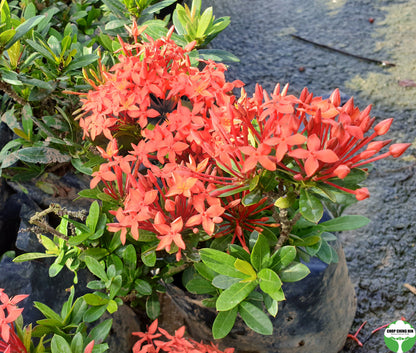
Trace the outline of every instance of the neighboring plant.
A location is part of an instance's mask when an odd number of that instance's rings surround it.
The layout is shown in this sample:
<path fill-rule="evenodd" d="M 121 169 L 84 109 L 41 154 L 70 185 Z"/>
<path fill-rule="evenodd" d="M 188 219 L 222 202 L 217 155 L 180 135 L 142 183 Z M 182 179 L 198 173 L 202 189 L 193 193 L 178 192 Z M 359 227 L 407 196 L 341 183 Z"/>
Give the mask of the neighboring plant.
<path fill-rule="evenodd" d="M 217 310 L 217 316 L 212 327 L 214 339 L 225 337 L 232 329 L 238 314 L 251 330 L 271 336 L 273 328 L 269 315 L 277 316 L 279 302 L 285 300 L 285 282 L 298 282 L 310 273 L 306 263 L 313 256 L 329 264 L 339 259 L 331 244 L 337 239 L 333 232 L 358 228 L 367 224 L 369 219 L 359 216 L 340 216 L 343 209 L 355 201 L 369 197 L 368 189 L 360 186 L 367 176 L 368 164 L 382 158 L 401 156 L 410 145 L 406 143 L 393 144 L 383 153 L 390 140 L 377 140 L 388 132 L 393 119 L 387 119 L 377 123 L 370 115 L 371 106 L 359 111 L 352 99 L 341 106 L 339 90 L 335 90 L 328 99 L 317 98 L 305 88 L 298 98 L 288 94 L 288 85 L 281 90 L 279 84 L 270 95 L 258 84 L 252 98 L 242 88 L 240 98 L 234 95 L 233 90 L 243 85 L 241 81 L 227 82 L 225 78 L 226 66 L 212 61 L 202 61 L 199 68 L 192 66 L 189 56 L 195 43 L 182 48 L 172 40 L 173 27 L 164 38 L 153 39 L 135 24 L 128 29 L 134 38 L 133 45 L 120 40 L 121 52 L 117 63 L 108 71 L 103 65 L 93 79 L 87 79 L 93 88 L 82 97 L 83 107 L 78 117 L 85 138 L 93 140 L 104 162 L 93 170 L 90 190 L 81 191 L 80 196 L 98 199 L 102 204 L 93 203 L 85 223 L 64 215 L 56 232 L 44 227 L 53 237 L 40 236 L 47 254 L 22 254 L 15 261 L 48 256 L 56 257 L 49 274 L 55 275 L 65 266 L 75 272 L 85 267 L 98 278 L 87 285 L 94 291 L 81 297 L 86 303 L 95 307 L 97 317 L 106 311 L 113 312 L 123 303 L 144 308 L 153 320 L 160 312 L 158 294 L 182 272 L 185 289 L 192 293 L 205 295 L 204 304 Z M 332 219 L 323 221 L 324 209 L 332 214 Z"/>
<path fill-rule="evenodd" d="M 90 88 L 85 83 L 83 75 L 95 76 L 100 70 L 99 65 L 114 65 L 117 56 L 112 53 L 121 48 L 117 36 L 121 34 L 126 42 L 129 35 L 123 27 L 133 21 L 147 26 L 147 31 L 155 38 L 166 33 L 171 14 L 161 21 L 155 17 L 160 11 L 173 4 L 176 0 L 152 1 L 89 0 L 68 2 L 54 1 L 48 2 L 48 7 L 43 3 L 30 0 L 20 1 L 9 1 L 1 0 L 0 8 L 0 91 L 4 92 L 0 113 L 1 119 L 17 137 L 5 145 L 0 152 L 0 174 L 13 180 L 23 181 L 38 177 L 52 168 L 66 170 L 72 166 L 88 173 L 101 161 L 90 154 L 90 145 L 82 141 L 82 135 L 78 126 L 71 118 L 72 113 L 80 106 L 78 97 L 66 95 L 63 91 L 68 90 L 76 91 Z M 200 55 L 215 55 L 216 60 L 222 55 L 224 59 L 237 60 L 230 54 L 222 51 L 216 52 L 211 50 Z M 176 35 L 175 40 L 185 47 L 189 43 L 184 35 Z M 196 58 L 200 54 L 196 51 L 192 54 Z"/>
<path fill-rule="evenodd" d="M 45 319 L 38 320 L 33 328 L 31 323 L 27 326 L 23 327 L 22 308 L 17 307 L 18 303 L 28 297 L 28 295 L 17 295 L 11 298 L 0 287 L 0 349 L 5 353 L 83 353 L 93 353 L 103 352 L 108 349 L 108 345 L 104 343 L 100 343 L 106 338 L 110 330 L 112 323 L 112 319 L 108 319 L 100 323 L 93 328 L 87 330 L 87 322 L 92 322 L 97 319 L 92 317 L 91 312 L 83 299 L 79 297 L 74 303 L 74 288 L 72 287 L 68 301 L 64 303 L 60 315 L 47 306 L 39 302 L 35 302 L 34 305 L 44 315 Z"/>
<path fill-rule="evenodd" d="M 183 326 L 177 330 L 173 336 L 163 329 L 158 326 L 158 320 L 155 320 L 148 328 L 147 332 L 133 332 L 133 335 L 137 336 L 140 338 L 133 347 L 133 353 L 171 352 L 184 353 L 233 353 L 235 348 L 228 348 L 223 351 L 219 350 L 217 346 L 212 343 L 209 345 L 203 343 L 199 343 L 193 340 L 183 337 L 185 332 L 185 326 Z"/>

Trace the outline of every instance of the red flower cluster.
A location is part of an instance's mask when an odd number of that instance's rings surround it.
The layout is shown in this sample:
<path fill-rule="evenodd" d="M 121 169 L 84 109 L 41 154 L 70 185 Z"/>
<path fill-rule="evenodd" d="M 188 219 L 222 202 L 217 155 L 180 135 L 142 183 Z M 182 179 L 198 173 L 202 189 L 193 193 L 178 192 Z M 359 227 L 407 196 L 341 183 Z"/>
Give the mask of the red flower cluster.
<path fill-rule="evenodd" d="M 167 113 L 181 115 L 182 119 L 177 122 L 177 130 L 181 129 L 186 134 L 191 125 L 201 123 L 200 117 L 205 118 L 215 101 L 221 104 L 231 102 L 234 97 L 228 93 L 234 88 L 243 85 L 239 80 L 233 83 L 226 82 L 224 76 L 225 66 L 208 61 L 203 71 L 191 66 L 188 54 L 194 47 L 194 42 L 183 48 L 179 47 L 170 37 L 173 32 L 173 27 L 166 37 L 155 40 L 148 36 L 148 42 L 142 43 L 137 42 L 137 37 L 144 28 L 138 31 L 134 24 L 131 31 L 135 36 L 135 45 L 129 45 L 120 40 L 124 55 L 119 55 L 119 62 L 108 72 L 105 67 L 101 67 L 100 77 L 98 86 L 93 80 L 87 79 L 94 89 L 88 92 L 87 96 L 84 100 L 83 113 L 79 115 L 80 125 L 84 131 L 84 136 L 88 136 L 93 140 L 99 135 L 103 134 L 106 138 L 110 140 L 120 132 L 139 126 L 143 128 L 147 126 L 149 118 L 166 118 Z M 164 136 L 165 142 L 160 153 L 167 151 L 182 151 L 183 145 L 176 145 L 173 136 Z M 184 104 L 192 106 L 192 111 L 184 107 Z"/>
<path fill-rule="evenodd" d="M 19 308 L 15 305 L 24 299 L 29 295 L 18 295 L 10 299 L 6 293 L 4 293 L 4 289 L 0 288 L 0 349 L 5 353 L 27 353 L 26 348 L 17 335 L 14 329 L 14 323 L 17 318 L 22 314 L 23 309 Z"/>
<path fill-rule="evenodd" d="M 185 326 L 182 327 L 175 331 L 175 336 L 170 335 L 167 331 L 159 327 L 158 326 L 158 320 L 155 320 L 149 327 L 147 333 L 137 332 L 132 334 L 140 338 L 135 344 L 133 348 L 133 353 L 153 353 L 164 352 L 187 353 L 233 353 L 235 348 L 228 348 L 223 351 L 219 350 L 214 344 L 209 345 L 197 342 L 191 339 L 187 339 L 183 337 L 185 332 Z M 160 340 L 159 338 L 164 338 L 164 340 Z"/>
<path fill-rule="evenodd" d="M 109 73 L 103 69 L 101 73 L 103 82 L 89 92 L 84 102 L 81 124 L 86 136 L 93 138 L 103 133 L 110 141 L 106 151 L 99 147 L 101 155 L 109 161 L 92 174 L 91 189 L 104 182 L 104 191 L 119 203 L 119 209 L 112 211 L 117 221 L 109 225 L 109 231 L 119 232 L 124 244 L 128 230 L 134 239 L 140 239 L 140 229 L 155 233 L 160 242 L 157 249 L 177 254 L 178 261 L 186 245 L 186 238 L 198 233 L 200 237 L 232 234 L 246 248 L 244 233 L 269 225 L 268 218 L 259 214 L 274 204 L 265 204 L 266 199 L 247 207 L 240 201 L 251 189 L 250 183 L 265 170 L 284 173 L 294 186 L 310 187 L 317 183 L 323 183 L 355 195 L 359 201 L 370 196 L 366 188 L 349 189 L 338 185 L 333 181 L 346 178 L 353 169 L 382 158 L 400 156 L 411 144 L 392 144 L 387 152 L 378 154 L 390 141 L 375 141 L 376 137 L 384 135 L 389 129 L 392 119 L 384 120 L 373 127 L 375 119 L 370 117 L 371 106 L 361 111 L 350 101 L 341 107 L 339 91 L 335 90 L 329 99 L 315 97 L 305 88 L 299 98 L 287 94 L 288 85 L 281 91 L 278 84 L 271 96 L 258 85 L 253 96 L 249 99 L 243 89 L 240 99 L 234 96 L 231 90 L 242 85 L 241 81 L 225 82 L 225 66 L 207 60 L 202 70 L 191 66 L 187 54 L 192 45 L 182 49 L 170 39 L 171 30 L 167 37 L 142 43 L 137 42 L 138 29 L 133 27 L 131 31 L 137 40 L 134 45 L 122 44 L 124 54 Z M 119 155 L 117 144 L 126 126 L 140 126 L 140 136 L 125 155 Z M 154 117 L 161 117 L 157 124 L 149 124 Z"/>

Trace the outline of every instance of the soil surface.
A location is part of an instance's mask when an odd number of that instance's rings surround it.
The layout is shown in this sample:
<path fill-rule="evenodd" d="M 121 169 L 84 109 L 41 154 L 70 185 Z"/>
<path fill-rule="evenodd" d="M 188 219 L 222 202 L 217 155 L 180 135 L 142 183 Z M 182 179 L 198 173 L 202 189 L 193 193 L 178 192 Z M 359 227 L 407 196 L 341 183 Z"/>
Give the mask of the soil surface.
<path fill-rule="evenodd" d="M 416 1 L 360 0 L 267 0 L 204 0 L 204 6 L 213 6 L 216 17 L 231 16 L 231 25 L 213 41 L 213 47 L 230 51 L 239 57 L 242 62 L 229 66 L 228 79 L 240 79 L 247 84 L 246 90 L 251 94 L 257 81 L 267 90 L 272 90 L 276 83 L 290 83 L 290 93 L 298 94 L 306 85 L 316 95 L 328 94 L 337 87 L 347 96 L 353 96 L 356 104 L 362 109 L 373 103 L 373 116 L 380 120 L 391 117 L 396 118 L 387 136 L 397 142 L 413 142 L 413 147 L 400 160 L 390 159 L 376 163 L 366 183 L 372 197 L 349 208 L 347 213 L 363 215 L 371 219 L 371 224 L 360 230 L 341 234 L 351 279 L 355 286 L 358 306 L 351 333 L 355 332 L 363 322 L 368 321 L 357 337 L 363 342 L 362 348 L 349 338 L 342 352 L 388 352 L 383 336 L 384 329 L 372 334 L 374 329 L 397 320 L 403 317 L 415 327 L 416 323 L 416 296 L 404 284 L 416 285 L 415 247 L 416 241 L 416 181 L 415 175 L 416 119 Z M 390 62 L 395 66 L 381 65 L 318 46 L 298 39 L 292 35 L 363 57 Z"/>

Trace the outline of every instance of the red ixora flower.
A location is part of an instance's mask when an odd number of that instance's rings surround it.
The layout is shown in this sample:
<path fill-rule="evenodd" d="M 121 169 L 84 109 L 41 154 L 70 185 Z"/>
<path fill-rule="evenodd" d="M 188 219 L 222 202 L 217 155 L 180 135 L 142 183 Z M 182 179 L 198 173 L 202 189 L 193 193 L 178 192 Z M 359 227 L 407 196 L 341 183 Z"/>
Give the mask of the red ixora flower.
<path fill-rule="evenodd" d="M 14 329 L 14 322 L 22 313 L 23 309 L 19 308 L 15 305 L 24 299 L 29 295 L 18 295 L 11 298 L 5 293 L 3 288 L 0 288 L 0 348 L 3 352 L 12 353 L 27 353 L 26 349 L 23 343 L 17 335 Z"/>
<path fill-rule="evenodd" d="M 158 320 L 155 320 L 148 328 L 147 332 L 136 332 L 131 334 L 140 338 L 133 347 L 133 353 L 150 353 L 163 352 L 170 353 L 168 352 L 183 353 L 233 353 L 235 348 L 228 348 L 223 351 L 218 349 L 213 343 L 209 344 L 199 343 L 191 339 L 184 338 L 185 326 L 180 327 L 173 335 L 158 326 Z"/>

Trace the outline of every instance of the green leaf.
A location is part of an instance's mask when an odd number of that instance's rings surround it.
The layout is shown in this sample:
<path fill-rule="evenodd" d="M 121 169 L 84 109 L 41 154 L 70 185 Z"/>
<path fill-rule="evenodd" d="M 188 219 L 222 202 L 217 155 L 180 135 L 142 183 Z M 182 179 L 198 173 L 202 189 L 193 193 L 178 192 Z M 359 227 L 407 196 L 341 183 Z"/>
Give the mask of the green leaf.
<path fill-rule="evenodd" d="M 93 322 L 100 318 L 105 312 L 107 308 L 107 305 L 102 305 L 104 306 L 93 306 L 89 308 L 86 311 L 83 316 L 83 321 L 88 323 Z"/>
<path fill-rule="evenodd" d="M 227 51 L 219 49 L 199 49 L 198 52 L 200 57 L 205 60 L 212 60 L 220 62 L 229 63 L 236 63 L 241 62 L 239 58 L 233 54 Z"/>
<path fill-rule="evenodd" d="M 46 17 L 42 15 L 38 15 L 27 20 L 18 26 L 15 30 L 16 30 L 15 34 L 11 40 L 9 41 L 5 47 L 6 51 L 8 49 L 16 42 L 25 35 L 34 27 L 39 23 Z"/>
<path fill-rule="evenodd" d="M 217 314 L 217 316 L 214 321 L 212 328 L 212 332 L 214 339 L 220 339 L 225 337 L 230 332 L 234 325 L 237 315 L 238 311 L 237 307 L 234 308 L 227 311 L 222 311 Z"/>
<path fill-rule="evenodd" d="M 3 48 L 10 39 L 15 35 L 16 31 L 13 29 L 9 29 L 4 31 L 0 34 L 0 47 Z"/>
<path fill-rule="evenodd" d="M 211 269 L 203 263 L 201 262 L 197 262 L 199 263 L 194 263 L 194 267 L 198 273 L 200 275 L 204 278 L 210 281 L 214 280 L 213 279 L 217 274 L 216 272 Z"/>
<path fill-rule="evenodd" d="M 279 272 L 279 274 L 281 281 L 286 282 L 294 282 L 299 281 L 307 276 L 310 272 L 309 268 L 305 265 L 301 263 L 294 263 L 288 267 L 283 270 Z"/>
<path fill-rule="evenodd" d="M 270 258 L 270 248 L 269 243 L 266 237 L 261 234 L 259 234 L 256 242 L 253 248 L 252 252 L 250 256 L 251 262 L 255 269 L 259 271 L 262 268 L 267 266 Z"/>
<path fill-rule="evenodd" d="M 150 284 L 144 280 L 140 279 L 136 279 L 134 282 L 135 285 L 134 288 L 140 295 L 147 296 L 152 294 L 152 288 Z"/>
<path fill-rule="evenodd" d="M 71 348 L 67 341 L 62 337 L 56 334 L 52 337 L 51 344 L 51 353 L 72 353 Z"/>
<path fill-rule="evenodd" d="M 52 319 L 62 322 L 62 319 L 59 314 L 54 311 L 46 305 L 42 303 L 34 301 L 34 307 L 41 311 L 44 316 L 49 319 Z"/>
<path fill-rule="evenodd" d="M 84 346 L 83 341 L 83 337 L 81 333 L 82 332 L 77 332 L 73 338 L 71 342 L 71 349 L 72 353 L 83 353 L 83 348 Z"/>
<path fill-rule="evenodd" d="M 72 60 L 70 64 L 66 67 L 65 72 L 67 72 L 83 68 L 93 63 L 98 60 L 98 55 L 94 54 L 87 54 L 73 60 Z"/>
<path fill-rule="evenodd" d="M 275 318 L 278 312 L 278 301 L 273 299 L 266 293 L 265 292 L 263 296 L 264 304 L 265 306 L 270 315 L 274 316 Z M 284 295 L 283 298 L 282 300 L 284 300 Z"/>
<path fill-rule="evenodd" d="M 279 291 L 281 287 L 282 283 L 278 275 L 273 271 L 269 269 L 262 269 L 258 274 L 258 278 L 260 279 L 260 283 L 259 284 L 262 291 L 268 294 L 272 298 L 275 300 L 279 300 L 281 296 Z"/>
<path fill-rule="evenodd" d="M 94 233 L 100 216 L 100 207 L 97 201 L 94 201 L 91 205 L 89 211 L 88 216 L 85 223 L 91 231 L 93 233 Z"/>
<path fill-rule="evenodd" d="M 152 320 L 156 319 L 159 316 L 160 312 L 160 303 L 158 299 L 157 295 L 153 294 L 154 295 L 149 296 L 146 302 L 146 312 L 148 317 Z"/>
<path fill-rule="evenodd" d="M 92 293 L 88 293 L 83 296 L 83 297 L 85 301 L 88 305 L 95 306 L 100 306 L 105 305 L 107 304 L 109 300 L 107 298 L 103 298 L 100 296 Z"/>
<path fill-rule="evenodd" d="M 212 7 L 207 7 L 199 19 L 198 25 L 197 32 L 196 34 L 197 38 L 202 38 L 206 35 L 205 31 L 206 32 L 213 18 L 213 11 Z"/>
<path fill-rule="evenodd" d="M 93 171 L 93 169 L 89 167 L 86 167 L 80 158 L 72 158 L 71 161 L 72 166 L 77 170 L 83 174 L 90 175 L 92 175 Z M 83 190 L 79 193 L 82 197 L 81 192 L 86 192 L 93 191 L 95 190 Z"/>
<path fill-rule="evenodd" d="M 59 61 L 59 58 L 48 48 L 47 44 L 46 44 L 42 42 L 42 45 L 41 45 L 34 41 L 30 40 L 26 40 L 26 43 L 45 58 L 55 64 Z"/>
<path fill-rule="evenodd" d="M 63 154 L 59 151 L 53 148 L 47 147 L 27 147 L 15 152 L 17 156 L 20 160 L 30 163 L 39 163 L 43 164 L 56 163 L 64 163 L 70 161 L 70 156 Z"/>
<path fill-rule="evenodd" d="M 322 241 L 319 251 L 314 255 L 317 257 L 322 261 L 328 264 L 330 264 L 331 263 L 333 259 L 332 248 L 326 241 Z"/>
<path fill-rule="evenodd" d="M 220 294 L 217 300 L 216 305 L 216 309 L 219 311 L 227 311 L 235 307 L 245 299 L 257 286 L 257 282 L 255 280 L 250 282 L 242 282 L 244 283 L 239 282 L 232 285 L 227 289 Z"/>
<path fill-rule="evenodd" d="M 112 319 L 108 319 L 100 323 L 91 330 L 88 336 L 87 341 L 91 341 L 94 340 L 96 345 L 104 341 L 108 335 L 112 326 L 113 321 Z"/>
<path fill-rule="evenodd" d="M 362 216 L 358 215 L 347 215 L 343 216 L 329 220 L 330 221 L 323 222 L 318 225 L 319 228 L 325 231 L 330 232 L 353 230 L 366 226 L 370 221 L 367 217 Z"/>
<path fill-rule="evenodd" d="M 299 204 L 299 208 L 300 212 L 304 218 L 312 222 L 317 223 L 319 222 L 323 215 L 323 206 L 321 201 L 316 197 L 305 189 L 301 189 L 300 194 Z"/>
<path fill-rule="evenodd" d="M 155 264 L 157 259 L 155 250 L 153 246 L 147 250 L 145 249 L 146 247 L 143 248 L 141 255 L 141 259 L 144 264 L 149 267 L 153 267 Z"/>
<path fill-rule="evenodd" d="M 256 279 L 256 273 L 252 266 L 249 262 L 243 260 L 237 259 L 236 260 L 234 264 L 234 265 L 237 270 L 249 276 L 250 277 L 243 281 L 252 281 Z"/>
<path fill-rule="evenodd" d="M 153 5 L 146 7 L 142 12 L 142 16 L 146 15 L 147 14 L 152 14 L 158 12 L 163 9 L 167 7 L 176 2 L 176 0 L 164 0 L 158 2 Z"/>
<path fill-rule="evenodd" d="M 216 293 L 216 288 L 207 280 L 199 276 L 196 276 L 198 277 L 192 279 L 186 283 L 186 289 L 190 292 L 196 294 L 203 294 Z"/>
<path fill-rule="evenodd" d="M 261 190 L 258 189 L 245 195 L 242 200 L 242 204 L 245 206 L 248 206 L 253 205 L 257 203 L 263 198 L 263 194 Z"/>
<path fill-rule="evenodd" d="M 238 309 L 241 316 L 243 320 L 247 325 L 250 328 L 254 331 L 263 335 L 272 335 L 273 331 L 273 326 L 268 316 L 260 309 L 255 305 L 249 302 L 244 301 L 240 304 Z"/>
<path fill-rule="evenodd" d="M 36 253 L 26 253 L 18 256 L 13 259 L 13 262 L 19 263 L 20 262 L 30 261 L 35 259 L 51 257 L 55 257 L 58 255 L 52 254 L 40 253 L 34 252 Z"/>
<path fill-rule="evenodd" d="M 236 259 L 232 256 L 224 252 L 213 249 L 206 248 L 200 250 L 201 260 L 210 268 L 220 274 L 222 274 L 230 277 L 243 278 L 243 279 L 247 278 L 247 275 L 237 270 L 234 265 Z"/>
<path fill-rule="evenodd" d="M 107 274 L 106 274 L 104 265 L 100 264 L 95 258 L 88 256 L 86 256 L 84 260 L 87 266 L 91 273 L 92 273 L 99 278 L 105 282 L 109 281 L 108 280 Z"/>
<path fill-rule="evenodd" d="M 250 262 L 250 254 L 242 247 L 238 245 L 234 244 L 230 244 L 229 247 L 229 252 L 232 256 L 248 262 Z"/>
<path fill-rule="evenodd" d="M 238 282 L 240 282 L 240 279 L 223 275 L 217 275 L 212 281 L 212 285 L 220 289 L 226 289 L 230 287 L 232 285 Z"/>

